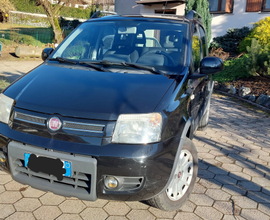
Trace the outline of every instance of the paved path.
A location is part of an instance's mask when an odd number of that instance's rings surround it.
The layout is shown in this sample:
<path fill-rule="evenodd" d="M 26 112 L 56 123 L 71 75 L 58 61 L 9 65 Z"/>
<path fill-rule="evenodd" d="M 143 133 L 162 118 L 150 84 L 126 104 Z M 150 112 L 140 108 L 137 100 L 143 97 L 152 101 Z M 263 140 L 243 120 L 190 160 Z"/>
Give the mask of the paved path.
<path fill-rule="evenodd" d="M 172 212 L 164 212 L 139 202 L 121 202 L 102 200 L 91 202 L 84 201 L 73 198 L 67 198 L 44 192 L 20 184 L 12 180 L 11 176 L 0 171 L 0 219 L 53 219 L 120 219 L 146 219 L 176 219 L 195 220 L 199 219 L 214 220 L 241 220 L 245 219 L 256 220 L 270 220 L 270 118 L 262 112 L 240 105 L 231 99 L 214 94 L 212 101 L 210 124 L 207 130 L 203 132 L 197 132 L 194 141 L 198 151 L 200 160 L 199 167 L 199 175 L 193 192 L 189 200 L 180 210 Z M 27 71 L 27 62 L 20 65 L 8 63 L 12 68 L 19 72 Z M 29 69 L 34 64 L 29 62 Z"/>
<path fill-rule="evenodd" d="M 23 74 L 29 71 L 42 63 L 41 61 L 17 61 L 19 62 L 13 61 L 2 61 L 0 57 L 0 78 L 5 77 L 5 78 L 8 82 L 12 82 L 13 81 Z"/>

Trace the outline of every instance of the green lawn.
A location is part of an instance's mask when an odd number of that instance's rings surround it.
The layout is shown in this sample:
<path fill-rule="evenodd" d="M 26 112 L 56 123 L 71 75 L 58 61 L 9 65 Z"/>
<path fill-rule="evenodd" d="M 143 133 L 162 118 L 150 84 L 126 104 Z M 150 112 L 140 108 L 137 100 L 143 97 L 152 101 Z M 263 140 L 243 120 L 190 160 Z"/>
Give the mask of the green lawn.
<path fill-rule="evenodd" d="M 43 28 L 30 26 L 22 25 L 1 24 L 0 27 L 0 42 L 5 45 L 15 45 L 20 44 L 37 46 L 41 47 L 46 44 L 49 43 L 53 43 L 54 41 L 54 37 L 52 28 Z M 66 36 L 72 31 L 70 30 L 65 30 Z"/>

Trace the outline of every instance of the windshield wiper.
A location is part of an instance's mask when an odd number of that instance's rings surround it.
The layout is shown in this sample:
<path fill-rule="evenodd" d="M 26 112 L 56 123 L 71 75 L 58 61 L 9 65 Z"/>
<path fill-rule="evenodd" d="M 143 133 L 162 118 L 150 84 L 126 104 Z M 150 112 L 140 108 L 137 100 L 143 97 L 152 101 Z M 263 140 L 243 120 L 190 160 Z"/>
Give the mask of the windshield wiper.
<path fill-rule="evenodd" d="M 78 62 L 77 64 L 77 62 L 66 59 L 59 57 L 55 57 L 57 58 L 51 58 L 48 60 L 53 61 L 58 61 L 60 63 L 68 63 L 76 65 L 78 64 L 82 65 L 86 65 L 96 70 L 104 72 L 106 71 L 103 67 L 99 67 L 93 64 L 86 62 Z M 110 72 L 109 70 L 108 72 Z"/>
<path fill-rule="evenodd" d="M 91 63 L 98 64 L 106 66 L 106 65 L 109 66 L 116 65 L 130 67 L 134 67 L 132 68 L 147 70 L 155 74 L 159 74 L 163 75 L 165 74 L 160 71 L 159 71 L 153 67 L 150 67 L 138 64 L 130 63 L 128 62 L 116 63 L 106 60 L 102 60 L 104 61 L 95 62 L 91 62 Z"/>
<path fill-rule="evenodd" d="M 69 59 L 65 59 L 60 57 L 55 57 L 57 58 L 51 58 L 48 60 L 53 61 L 58 61 L 60 63 L 68 63 L 72 64 L 77 65 L 77 62 L 68 60 Z"/>
<path fill-rule="evenodd" d="M 122 62 L 123 65 L 126 66 L 135 68 L 140 69 L 147 70 L 155 74 L 159 74 L 163 75 L 165 74 L 157 70 L 153 67 L 144 66 L 144 65 L 137 64 L 126 62 Z"/>
<path fill-rule="evenodd" d="M 121 63 L 115 63 L 107 60 L 103 60 L 101 61 L 93 61 L 89 63 L 93 64 L 97 64 L 105 66 L 111 66 L 116 65 L 123 66 L 123 64 Z"/>
<path fill-rule="evenodd" d="M 87 62 L 79 62 L 79 64 L 84 65 L 86 65 L 96 70 L 104 72 L 112 72 L 108 70 L 106 70 L 102 67 L 99 67 L 91 63 Z"/>

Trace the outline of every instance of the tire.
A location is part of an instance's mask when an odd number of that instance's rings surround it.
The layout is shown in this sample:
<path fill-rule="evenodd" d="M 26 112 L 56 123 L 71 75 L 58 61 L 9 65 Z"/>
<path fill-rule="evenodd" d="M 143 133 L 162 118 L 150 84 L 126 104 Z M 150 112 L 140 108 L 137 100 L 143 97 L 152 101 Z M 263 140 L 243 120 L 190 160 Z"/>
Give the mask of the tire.
<path fill-rule="evenodd" d="M 170 183 L 168 188 L 164 191 L 156 196 L 152 198 L 147 201 L 150 205 L 162 210 L 167 211 L 173 211 L 178 209 L 185 204 L 191 193 L 193 189 L 195 184 L 198 171 L 198 161 L 197 152 L 194 144 L 190 139 L 186 138 L 182 149 L 179 158 L 176 158 L 178 163 L 175 171 L 174 176 Z M 188 162 L 184 168 L 180 165 L 187 163 Z M 175 186 L 181 187 L 175 191 Z M 183 195 L 178 194 L 182 191 Z"/>

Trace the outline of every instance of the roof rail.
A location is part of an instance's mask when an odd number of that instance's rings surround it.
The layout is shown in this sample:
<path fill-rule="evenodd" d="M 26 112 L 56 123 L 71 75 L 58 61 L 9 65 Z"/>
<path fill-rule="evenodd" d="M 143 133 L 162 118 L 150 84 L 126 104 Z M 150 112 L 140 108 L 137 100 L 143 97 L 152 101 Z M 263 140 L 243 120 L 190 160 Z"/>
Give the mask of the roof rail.
<path fill-rule="evenodd" d="M 91 17 L 91 19 L 94 18 L 98 18 L 101 12 L 99 10 L 95 12 Z"/>
<path fill-rule="evenodd" d="M 107 14 L 105 15 L 109 14 L 116 15 L 118 14 L 116 12 L 104 11 L 99 11 L 99 10 L 95 12 L 91 17 L 91 19 L 94 18 L 99 18 L 99 16 L 102 12 L 102 14 Z"/>
<path fill-rule="evenodd" d="M 187 14 L 186 18 L 192 20 L 195 18 L 196 15 L 197 17 L 200 21 L 202 17 L 194 10 L 190 10 Z"/>

